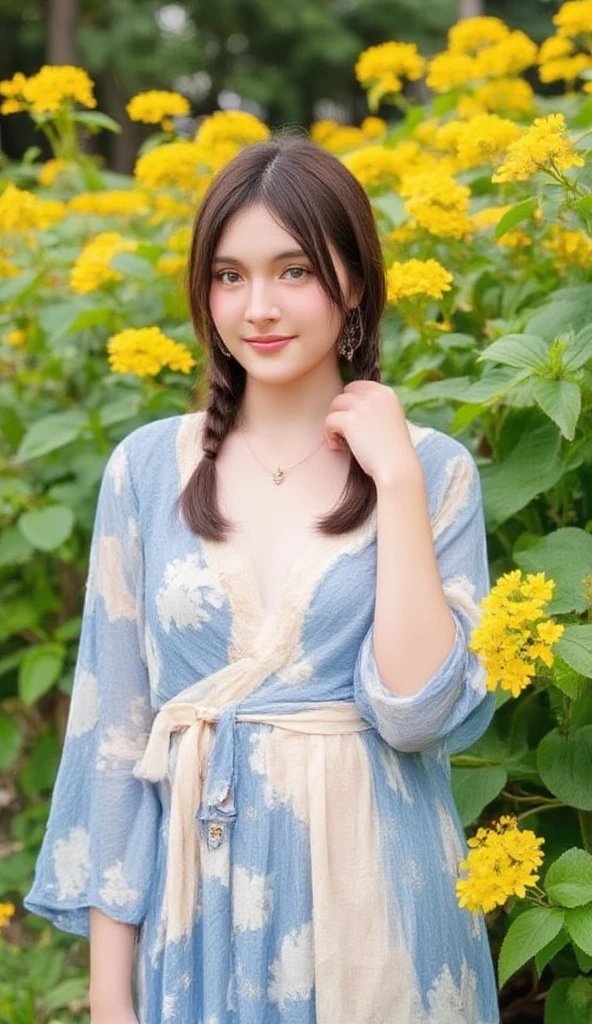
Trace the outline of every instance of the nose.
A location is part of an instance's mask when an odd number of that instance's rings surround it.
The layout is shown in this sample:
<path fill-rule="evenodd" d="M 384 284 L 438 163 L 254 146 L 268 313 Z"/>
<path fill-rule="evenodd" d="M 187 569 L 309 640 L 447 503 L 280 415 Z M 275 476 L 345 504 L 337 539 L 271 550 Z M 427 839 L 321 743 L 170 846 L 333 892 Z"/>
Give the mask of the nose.
<path fill-rule="evenodd" d="M 247 304 L 245 311 L 245 320 L 249 323 L 253 324 L 269 322 L 277 322 L 280 318 L 281 314 L 273 295 L 273 290 L 269 285 L 262 281 L 253 281 L 250 288 Z"/>

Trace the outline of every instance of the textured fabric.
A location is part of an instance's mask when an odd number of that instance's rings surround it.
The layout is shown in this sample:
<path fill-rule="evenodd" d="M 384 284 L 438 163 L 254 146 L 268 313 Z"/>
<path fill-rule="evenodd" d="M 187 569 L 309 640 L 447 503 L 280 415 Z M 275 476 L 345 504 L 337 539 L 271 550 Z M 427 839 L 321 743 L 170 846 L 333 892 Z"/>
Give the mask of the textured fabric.
<path fill-rule="evenodd" d="M 376 570 L 376 509 L 363 525 L 337 537 L 314 536 L 296 556 L 273 614 L 263 610 L 252 566 L 232 545 L 195 537 L 172 507 L 201 456 L 202 412 L 170 417 L 138 428 L 115 447 L 103 474 L 93 533 L 81 636 L 66 736 L 47 827 L 26 907 L 69 933 L 89 935 L 89 906 L 138 927 L 135 979 L 139 1024 L 499 1024 L 496 984 L 484 918 L 458 906 L 454 886 L 467 846 L 450 787 L 449 755 L 469 746 L 485 731 L 493 715 L 496 697 L 486 690 L 483 670 L 467 645 L 481 599 L 490 590 L 480 479 L 467 447 L 440 431 L 406 422 L 425 475 L 432 530 L 441 578 L 456 625 L 455 645 L 419 694 L 396 697 L 381 681 L 372 647 Z"/>

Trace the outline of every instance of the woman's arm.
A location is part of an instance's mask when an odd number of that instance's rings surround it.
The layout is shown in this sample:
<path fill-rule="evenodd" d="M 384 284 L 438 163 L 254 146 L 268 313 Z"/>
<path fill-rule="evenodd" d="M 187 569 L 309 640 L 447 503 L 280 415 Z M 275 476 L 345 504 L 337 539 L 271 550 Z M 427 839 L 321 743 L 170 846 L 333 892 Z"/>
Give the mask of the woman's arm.
<path fill-rule="evenodd" d="M 110 918 L 97 908 L 90 907 L 90 995 L 91 1024 L 137 1024 L 137 1018 L 134 1011 L 132 996 L 132 982 L 136 929 L 134 925 L 118 922 Z"/>

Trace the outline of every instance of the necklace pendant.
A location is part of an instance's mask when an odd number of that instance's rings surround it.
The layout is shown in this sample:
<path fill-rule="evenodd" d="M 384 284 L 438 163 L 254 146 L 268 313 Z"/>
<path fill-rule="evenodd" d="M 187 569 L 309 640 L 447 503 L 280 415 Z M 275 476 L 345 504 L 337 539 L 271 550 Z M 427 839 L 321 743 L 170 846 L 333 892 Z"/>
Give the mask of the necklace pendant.
<path fill-rule="evenodd" d="M 284 477 L 284 471 L 278 466 L 272 474 L 272 479 L 275 484 L 279 485 L 282 481 Z"/>

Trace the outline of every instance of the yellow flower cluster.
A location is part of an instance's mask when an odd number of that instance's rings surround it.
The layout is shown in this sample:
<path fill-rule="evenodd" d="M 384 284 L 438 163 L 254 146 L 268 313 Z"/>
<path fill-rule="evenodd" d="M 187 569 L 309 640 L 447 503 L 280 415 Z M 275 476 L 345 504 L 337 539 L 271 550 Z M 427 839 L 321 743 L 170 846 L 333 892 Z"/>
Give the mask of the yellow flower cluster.
<path fill-rule="evenodd" d="M 174 220 L 186 221 L 194 216 L 195 212 L 195 203 L 178 199 L 165 193 L 158 193 L 150 197 L 153 211 L 149 219 L 149 225 L 158 225 L 162 223 L 170 224 Z"/>
<path fill-rule="evenodd" d="M 123 274 L 109 265 L 111 258 L 117 253 L 126 251 L 131 252 L 136 250 L 138 242 L 123 238 L 118 232 L 103 232 L 92 238 L 83 248 L 71 270 L 70 277 L 70 288 L 78 294 L 86 294 L 94 291 L 106 283 L 123 279 Z"/>
<path fill-rule="evenodd" d="M 459 169 L 464 170 L 474 168 L 501 158 L 508 146 L 520 136 L 520 128 L 515 122 L 502 118 L 496 114 L 481 113 L 466 121 L 452 120 L 438 128 L 433 145 L 440 150 L 453 153 L 457 159 Z"/>
<path fill-rule="evenodd" d="M 592 0 L 568 0 L 553 17 L 552 20 L 556 27 L 558 35 L 572 37 L 592 33 Z"/>
<path fill-rule="evenodd" d="M 360 54 L 354 68 L 356 78 L 364 88 L 369 90 L 368 100 L 370 109 L 375 109 L 382 97 L 399 94 L 403 87 L 403 79 L 416 80 L 422 77 L 425 69 L 425 60 L 418 52 L 416 44 L 393 41 L 388 41 L 368 48 Z"/>
<path fill-rule="evenodd" d="M 405 200 L 404 207 L 405 213 L 416 221 L 418 225 L 437 237 L 462 239 L 472 233 L 472 225 L 468 213 L 471 192 L 468 187 L 460 184 L 447 172 L 438 168 L 405 177 L 400 184 L 399 192 Z"/>
<path fill-rule="evenodd" d="M 69 202 L 68 207 L 70 211 L 84 214 L 104 217 L 120 215 L 126 216 L 140 215 L 147 212 L 150 207 L 147 197 L 137 189 L 114 189 L 80 193 L 72 198 Z"/>
<path fill-rule="evenodd" d="M 28 108 L 33 114 L 41 114 L 58 111 L 64 105 L 72 105 L 76 103 L 88 108 L 96 108 L 97 102 L 93 95 L 93 82 L 84 69 L 70 65 L 45 65 L 33 76 L 28 78 L 18 71 L 12 79 L 0 82 L 0 95 L 7 97 L 0 109 L 0 113 L 5 114 L 15 113 Z"/>
<path fill-rule="evenodd" d="M 165 367 L 187 374 L 196 363 L 187 346 L 167 337 L 158 327 L 126 329 L 112 336 L 107 343 L 108 357 L 111 370 L 116 373 L 133 373 L 140 377 L 155 376 Z"/>
<path fill-rule="evenodd" d="M 0 196 L 0 231 L 7 233 L 21 234 L 36 230 L 43 230 L 60 221 L 65 217 L 67 210 L 66 205 L 60 201 L 43 199 L 26 190 L 22 190 L 9 183 Z"/>
<path fill-rule="evenodd" d="M 563 114 L 555 113 L 541 118 L 536 118 L 531 126 L 521 131 L 520 137 L 508 147 L 506 158 L 492 178 L 492 182 L 499 183 L 511 181 L 525 181 L 540 170 L 561 171 L 574 167 L 584 166 L 584 158 L 578 152 L 569 138 L 566 138 L 567 125 Z"/>
<path fill-rule="evenodd" d="M 373 145 L 360 148 L 342 158 L 342 162 L 364 187 L 369 188 L 378 187 L 395 188 L 400 176 L 401 166 L 401 160 L 393 150 Z"/>
<path fill-rule="evenodd" d="M 329 119 L 313 122 L 309 131 L 310 138 L 318 145 L 336 154 L 341 154 L 367 144 L 371 140 L 384 138 L 387 132 L 387 123 L 381 118 L 371 116 L 364 119 L 360 127 L 345 125 Z"/>
<path fill-rule="evenodd" d="M 529 685 L 536 672 L 536 663 L 538 658 L 548 667 L 552 666 L 555 657 L 550 647 L 563 635 L 564 626 L 544 617 L 544 606 L 550 600 L 556 582 L 546 579 L 544 573 L 528 574 L 524 580 L 520 569 L 502 575 L 488 594 L 481 602 L 483 613 L 480 624 L 473 629 L 469 646 L 479 657 L 487 673 L 487 688 L 494 691 L 498 685 L 516 697 Z"/>
<path fill-rule="evenodd" d="M 466 841 L 469 848 L 468 857 L 459 863 L 459 868 L 468 873 L 456 881 L 456 889 L 459 905 L 475 913 L 482 911 L 486 913 L 498 906 L 503 906 L 511 895 L 525 898 L 527 887 L 535 886 L 539 878 L 537 870 L 544 860 L 540 848 L 545 842 L 544 837 L 537 837 L 533 831 L 519 829 L 516 815 L 503 815 L 489 829 L 479 828 L 475 836 Z"/>
<path fill-rule="evenodd" d="M 503 215 L 511 208 L 511 204 L 507 204 L 501 206 L 485 207 L 472 214 L 471 219 L 474 226 L 479 230 L 487 230 L 495 227 Z"/>
<path fill-rule="evenodd" d="M 389 304 L 395 304 L 404 299 L 422 297 L 441 299 L 446 291 L 450 290 L 453 279 L 452 275 L 436 259 L 420 260 L 414 258 L 404 262 L 394 262 L 387 270 L 387 300 Z"/>
<path fill-rule="evenodd" d="M 592 241 L 588 236 L 577 230 L 571 230 L 563 228 L 558 225 L 551 225 L 549 235 L 543 243 L 544 248 L 548 250 L 555 258 L 555 262 L 559 267 L 576 266 L 587 269 L 592 266 Z"/>
<path fill-rule="evenodd" d="M 52 158 L 42 164 L 37 174 L 37 182 L 44 187 L 51 187 L 60 173 L 72 165 L 69 162 L 61 159 L 56 159 Z"/>
<path fill-rule="evenodd" d="M 0 903 L 0 928 L 4 927 L 8 924 L 9 920 L 15 913 L 15 908 L 14 904 L 5 902 L 6 903 Z"/>
<path fill-rule="evenodd" d="M 179 116 L 187 116 L 190 112 L 191 108 L 188 100 L 178 92 L 162 90 L 151 90 L 133 95 L 126 107 L 129 118 L 133 121 L 155 124 L 163 123 L 168 117 Z"/>
<path fill-rule="evenodd" d="M 443 93 L 482 79 L 506 78 L 518 75 L 537 60 L 538 47 L 522 30 L 510 30 L 501 19 L 493 17 L 476 17 L 462 20 L 451 28 L 448 35 L 449 49 L 435 55 L 429 63 L 427 85 L 436 92 Z"/>
<path fill-rule="evenodd" d="M 567 88 L 572 88 L 575 81 L 582 73 L 592 67 L 592 58 L 587 54 L 581 53 L 570 57 L 558 58 L 540 65 L 539 70 L 539 77 L 542 83 L 547 84 L 556 81 L 565 80 Z"/>
<path fill-rule="evenodd" d="M 464 94 L 459 98 L 456 109 L 459 117 L 468 118 L 480 113 L 495 113 L 520 115 L 532 113 L 535 107 L 534 91 L 528 82 L 521 78 L 509 78 L 505 77 L 490 81 L 476 87 L 471 94 Z"/>
<path fill-rule="evenodd" d="M 505 39 L 510 35 L 510 28 L 499 18 L 491 16 L 477 16 L 460 20 L 451 27 L 448 32 L 448 46 L 450 51 L 473 54 L 484 47 L 488 47 Z"/>
<path fill-rule="evenodd" d="M 268 126 L 253 114 L 244 111 L 234 110 L 216 111 L 204 119 L 199 126 L 195 139 L 206 151 L 211 147 L 215 147 L 221 144 L 234 144 L 236 153 L 242 147 L 267 140 L 271 134 Z"/>
<path fill-rule="evenodd" d="M 202 162 L 203 156 L 201 149 L 195 142 L 181 140 L 156 147 L 140 156 L 135 164 L 134 175 L 139 184 L 150 189 L 166 188 L 171 186 L 187 190 L 197 189 L 200 173 L 206 173 L 206 168 Z"/>
<path fill-rule="evenodd" d="M 157 269 L 166 275 L 175 276 L 182 274 L 185 270 L 187 265 L 188 252 L 191 235 L 191 229 L 187 227 L 181 227 L 172 232 L 167 241 L 166 246 L 169 251 L 158 258 Z"/>
<path fill-rule="evenodd" d="M 23 346 L 26 339 L 26 334 L 24 330 L 16 328 L 8 331 L 4 337 L 4 343 L 10 347 L 14 347 L 15 348 Z"/>

